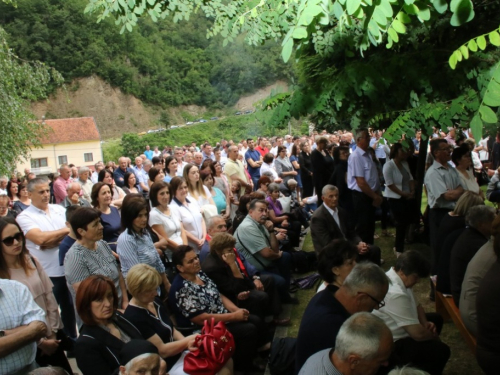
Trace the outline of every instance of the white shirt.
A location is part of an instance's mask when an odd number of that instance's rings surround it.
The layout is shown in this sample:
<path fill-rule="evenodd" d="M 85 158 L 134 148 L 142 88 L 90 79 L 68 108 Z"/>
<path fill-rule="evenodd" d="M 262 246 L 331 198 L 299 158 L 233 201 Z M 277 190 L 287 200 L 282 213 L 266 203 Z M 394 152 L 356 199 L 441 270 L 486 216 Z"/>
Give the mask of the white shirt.
<path fill-rule="evenodd" d="M 169 206 L 171 211 L 172 216 L 174 217 L 182 223 L 185 230 L 195 236 L 196 238 L 201 239 L 203 236 L 203 230 L 202 223 L 203 219 L 200 207 L 196 201 L 192 201 L 187 198 L 185 199 L 188 201 L 187 206 L 181 204 L 174 198 Z M 199 253 L 198 244 L 191 242 L 188 236 L 188 244 L 195 249 L 195 253 Z"/>
<path fill-rule="evenodd" d="M 44 211 L 37 208 L 33 204 L 17 216 L 16 220 L 23 231 L 25 235 L 32 229 L 39 229 L 42 231 L 54 231 L 66 228 L 65 208 L 59 205 L 49 204 L 49 215 Z M 64 276 L 64 267 L 59 265 L 59 250 L 58 246 L 49 249 L 41 250 L 38 245 L 26 238 L 26 246 L 32 255 L 37 258 L 49 277 L 59 277 Z"/>
<path fill-rule="evenodd" d="M 332 216 L 339 227 L 340 230 L 340 222 L 338 214 L 338 209 L 333 210 L 330 208 L 325 204 L 324 205 L 324 206 L 327 210 Z"/>
<path fill-rule="evenodd" d="M 387 294 L 384 300 L 386 305 L 378 310 L 374 310 L 372 313 L 383 320 L 388 327 L 392 331 L 394 341 L 410 336 L 403 327 L 417 324 L 421 324 L 418 318 L 417 304 L 412 289 L 405 287 L 403 281 L 393 268 L 385 273 L 391 281 Z"/>
<path fill-rule="evenodd" d="M 260 175 L 263 176 L 265 172 L 271 171 L 270 172 L 272 173 L 273 177 L 273 183 L 276 179 L 280 178 L 279 177 L 275 169 L 270 166 L 270 165 L 266 163 L 262 163 L 261 167 L 260 168 Z"/>

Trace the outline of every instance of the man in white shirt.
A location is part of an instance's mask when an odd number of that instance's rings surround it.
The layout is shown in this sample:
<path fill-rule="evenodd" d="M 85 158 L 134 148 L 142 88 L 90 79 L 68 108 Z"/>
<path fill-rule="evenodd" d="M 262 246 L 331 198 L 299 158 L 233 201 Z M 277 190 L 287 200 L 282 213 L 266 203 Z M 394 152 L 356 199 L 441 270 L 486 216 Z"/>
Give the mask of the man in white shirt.
<path fill-rule="evenodd" d="M 68 289 L 64 272 L 64 267 L 59 264 L 59 244 L 70 231 L 66 225 L 65 208 L 59 205 L 49 204 L 50 192 L 48 181 L 42 178 L 36 178 L 29 181 L 27 188 L 31 199 L 31 205 L 15 218 L 26 236 L 26 246 L 31 254 L 37 258 L 54 285 L 53 291 L 60 308 L 65 333 L 71 338 L 76 339 L 76 321 L 72 298 Z"/>
<path fill-rule="evenodd" d="M 135 174 L 137 178 L 137 181 L 139 184 L 143 193 L 147 194 L 149 191 L 148 183 L 149 177 L 144 169 L 143 164 L 143 159 L 139 156 L 135 158 L 135 165 L 133 168 Z"/>

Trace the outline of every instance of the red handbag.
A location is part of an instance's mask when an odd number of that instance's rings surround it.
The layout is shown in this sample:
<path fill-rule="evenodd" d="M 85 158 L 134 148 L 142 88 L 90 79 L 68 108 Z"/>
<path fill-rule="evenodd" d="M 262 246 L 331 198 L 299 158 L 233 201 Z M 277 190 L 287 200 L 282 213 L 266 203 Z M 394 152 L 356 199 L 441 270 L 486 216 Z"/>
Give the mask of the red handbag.
<path fill-rule="evenodd" d="M 214 375 L 221 369 L 232 356 L 235 349 L 235 345 L 233 336 L 227 329 L 223 321 L 216 324 L 213 317 L 210 322 L 205 319 L 201 334 L 196 337 L 194 345 L 199 348 L 187 354 L 184 359 L 184 372 L 190 375 Z"/>

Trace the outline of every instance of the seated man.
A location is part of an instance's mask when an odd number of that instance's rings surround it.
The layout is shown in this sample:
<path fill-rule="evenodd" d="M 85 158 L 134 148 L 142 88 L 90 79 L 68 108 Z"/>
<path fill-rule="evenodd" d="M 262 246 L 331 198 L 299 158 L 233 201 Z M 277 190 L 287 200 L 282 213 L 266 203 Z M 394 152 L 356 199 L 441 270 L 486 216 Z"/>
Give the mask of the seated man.
<path fill-rule="evenodd" d="M 37 341 L 45 337 L 47 328 L 44 311 L 36 304 L 28 288 L 19 282 L 5 279 L 0 279 L 0 374 L 26 375 L 30 370 L 36 369 L 38 366 L 35 361 L 37 349 Z"/>
<path fill-rule="evenodd" d="M 296 350 L 296 374 L 310 356 L 322 350 L 334 347 L 337 334 L 341 326 L 352 314 L 363 311 L 370 312 L 383 306 L 383 301 L 388 289 L 388 278 L 380 267 L 370 262 L 364 262 L 356 265 L 339 288 L 333 285 L 328 285 L 326 289 L 316 294 L 310 301 L 303 315 L 298 334 Z"/>
<path fill-rule="evenodd" d="M 329 243 L 333 240 L 338 239 L 345 239 L 357 246 L 359 255 L 358 261 L 369 260 L 380 266 L 381 260 L 380 256 L 381 252 L 379 247 L 362 242 L 360 237 L 355 233 L 354 229 L 348 229 L 348 215 L 346 211 L 338 206 L 339 194 L 337 187 L 330 185 L 325 185 L 322 191 L 322 197 L 323 203 L 314 213 L 311 219 L 311 234 L 315 250 L 317 254 Z"/>
<path fill-rule="evenodd" d="M 430 264 L 418 251 L 406 251 L 400 255 L 396 261 L 396 265 L 386 273 L 391 282 L 385 301 L 385 306 L 372 313 L 384 320 L 391 331 L 396 344 L 391 362 L 396 365 L 405 365 L 411 363 L 417 367 L 428 372 L 432 375 L 441 374 L 450 356 L 450 348 L 438 339 L 443 323 L 442 317 L 435 313 L 425 313 L 421 305 L 416 302 L 412 288 L 421 278 L 427 278 L 430 274 Z"/>
<path fill-rule="evenodd" d="M 146 340 L 140 340 L 134 339 L 124 345 L 120 353 L 120 360 L 119 375 L 153 374 L 158 374 L 163 375 L 166 371 L 166 362 L 159 356 L 157 347 L 148 341 Z"/>
<path fill-rule="evenodd" d="M 310 357 L 301 369 L 299 375 L 321 374 L 330 375 L 353 374 L 372 375 L 376 373 L 381 366 L 387 366 L 393 345 L 391 332 L 382 320 L 366 312 L 359 312 L 352 316 L 343 323 L 337 335 L 334 349 L 328 348 L 318 352 Z"/>
<path fill-rule="evenodd" d="M 279 241 L 286 238 L 285 231 L 275 231 L 272 222 L 268 221 L 268 206 L 266 201 L 255 199 L 250 202 L 248 214 L 238 227 L 234 234 L 236 241 L 236 249 L 262 274 L 273 274 L 280 295 L 281 303 L 299 303 L 296 299 L 291 297 L 288 292 L 290 284 L 292 259 L 289 253 L 281 251 L 279 247 Z"/>
<path fill-rule="evenodd" d="M 77 182 L 71 182 L 66 186 L 67 195 L 64 200 L 59 204 L 65 208 L 67 208 L 70 206 L 75 205 L 83 207 L 91 207 L 90 203 L 80 195 L 82 190 L 81 185 Z"/>

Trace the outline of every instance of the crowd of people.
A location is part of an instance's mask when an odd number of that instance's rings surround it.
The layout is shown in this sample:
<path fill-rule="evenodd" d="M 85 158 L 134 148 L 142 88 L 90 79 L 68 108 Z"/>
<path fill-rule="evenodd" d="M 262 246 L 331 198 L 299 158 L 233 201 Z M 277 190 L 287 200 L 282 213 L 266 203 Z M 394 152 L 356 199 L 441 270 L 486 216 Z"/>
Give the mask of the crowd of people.
<path fill-rule="evenodd" d="M 301 320 L 294 354 L 296 374 L 442 374 L 452 349 L 439 339 L 444 320 L 437 314 L 424 311 L 411 289 L 421 280 L 428 280 L 439 292 L 452 295 L 468 329 L 477 339 L 477 361 L 486 374 L 496 373 L 499 355 L 499 285 L 500 221 L 494 208 L 485 205 L 485 198 L 500 202 L 499 171 L 492 170 L 497 142 L 490 146 L 487 139 L 477 143 L 468 134 L 451 128 L 447 134 L 436 132 L 430 140 L 424 181 L 417 181 L 417 161 L 422 146 L 420 131 L 413 138 L 388 145 L 381 132 L 364 129 L 298 136 L 248 138 L 238 143 L 224 140 L 214 146 L 207 142 L 152 151 L 148 145 L 133 161 L 123 155 L 116 164 L 97 162 L 94 169 L 63 164 L 57 173 L 42 178 L 28 171 L 0 179 L 0 374 L 42 374 L 45 367 L 74 374 L 67 358 L 74 356 L 82 375 L 133 374 L 138 365 L 155 374 L 184 374 L 184 357 L 194 348 L 195 338 L 206 319 L 224 322 L 236 341 L 234 354 L 218 374 L 249 373 L 265 369 L 271 347 L 273 326 L 290 325 L 290 319 L 281 317 L 283 304 L 298 304 L 292 273 L 303 266 L 301 240 L 310 229 L 314 250 L 312 263 L 324 282 L 308 304 Z M 387 229 L 391 222 L 395 227 L 394 246 L 395 266 L 384 272 L 380 249 L 376 244 L 375 222 L 380 220 L 383 237 L 393 235 Z M 407 247 L 423 222 L 428 225 L 431 259 Z M 428 208 L 421 213 L 416 193 L 423 182 Z M 479 185 L 490 182 L 485 196 Z"/>

